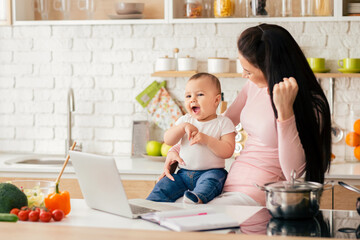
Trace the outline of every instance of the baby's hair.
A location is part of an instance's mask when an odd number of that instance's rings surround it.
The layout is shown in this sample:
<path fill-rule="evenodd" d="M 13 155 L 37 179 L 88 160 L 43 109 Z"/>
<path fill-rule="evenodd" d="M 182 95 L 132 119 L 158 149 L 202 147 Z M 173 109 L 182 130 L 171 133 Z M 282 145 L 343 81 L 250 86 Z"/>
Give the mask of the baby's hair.
<path fill-rule="evenodd" d="M 194 80 L 204 77 L 206 77 L 211 80 L 211 81 L 215 86 L 218 92 L 218 94 L 221 94 L 221 85 L 219 79 L 215 76 L 209 73 L 203 72 L 199 72 L 201 73 L 196 73 L 195 75 L 191 76 L 189 80 L 188 81 Z"/>

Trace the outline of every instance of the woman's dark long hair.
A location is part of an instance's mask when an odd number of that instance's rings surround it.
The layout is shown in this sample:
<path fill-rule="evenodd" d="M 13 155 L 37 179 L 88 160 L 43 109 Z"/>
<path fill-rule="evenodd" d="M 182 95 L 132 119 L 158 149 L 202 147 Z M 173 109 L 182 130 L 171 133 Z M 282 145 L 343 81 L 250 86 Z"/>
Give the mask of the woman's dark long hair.
<path fill-rule="evenodd" d="M 324 182 L 324 174 L 330 168 L 331 150 L 331 123 L 329 106 L 326 97 L 308 63 L 302 51 L 294 39 L 289 32 L 280 26 L 267 24 L 261 24 L 261 25 L 249 28 L 242 33 L 238 41 L 238 49 L 240 54 L 250 63 L 261 70 L 267 80 L 270 95 L 274 113 L 277 119 L 277 112 L 273 100 L 273 88 L 275 84 L 281 82 L 284 78 L 295 77 L 299 88 L 293 107 L 297 128 L 302 145 L 304 149 L 306 160 L 306 172 L 305 179 L 308 181 Z"/>

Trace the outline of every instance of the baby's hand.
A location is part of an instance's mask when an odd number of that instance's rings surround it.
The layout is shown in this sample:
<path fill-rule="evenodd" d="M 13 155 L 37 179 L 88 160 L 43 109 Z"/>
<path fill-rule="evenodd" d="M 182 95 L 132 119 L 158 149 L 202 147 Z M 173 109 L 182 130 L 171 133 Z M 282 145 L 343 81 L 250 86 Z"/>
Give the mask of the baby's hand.
<path fill-rule="evenodd" d="M 190 143 L 190 145 L 193 145 L 198 143 L 201 144 L 205 144 L 206 146 L 208 139 L 208 135 L 204 134 L 200 132 L 196 133 L 198 134 L 195 134 Z"/>
<path fill-rule="evenodd" d="M 194 137 L 198 132 L 198 129 L 193 125 L 189 123 L 187 123 L 184 128 L 185 132 L 188 136 L 188 140 L 190 141 L 190 139 Z"/>

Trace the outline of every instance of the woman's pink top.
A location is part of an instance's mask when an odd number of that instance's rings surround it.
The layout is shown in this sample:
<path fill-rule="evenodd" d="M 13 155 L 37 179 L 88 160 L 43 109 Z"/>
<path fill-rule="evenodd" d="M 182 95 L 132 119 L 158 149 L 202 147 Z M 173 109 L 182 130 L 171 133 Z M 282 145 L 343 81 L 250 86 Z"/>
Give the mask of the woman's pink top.
<path fill-rule="evenodd" d="M 248 135 L 244 148 L 231 166 L 224 188 L 225 192 L 241 192 L 246 194 L 251 197 L 260 204 L 265 205 L 265 193 L 254 186 L 254 184 L 263 185 L 270 182 L 289 180 L 291 171 L 296 170 L 298 177 L 304 173 L 305 165 L 305 154 L 297 130 L 294 116 L 284 121 L 278 121 L 275 117 L 271 102 L 270 96 L 267 88 L 259 88 L 249 80 L 244 86 L 234 101 L 224 114 L 233 121 L 235 126 L 241 122 L 242 126 Z"/>

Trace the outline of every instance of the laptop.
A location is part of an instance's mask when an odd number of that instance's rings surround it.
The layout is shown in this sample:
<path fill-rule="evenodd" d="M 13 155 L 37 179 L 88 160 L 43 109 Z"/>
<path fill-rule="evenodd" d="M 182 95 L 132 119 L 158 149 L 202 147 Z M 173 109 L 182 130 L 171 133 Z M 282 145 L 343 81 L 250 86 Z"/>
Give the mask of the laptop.
<path fill-rule="evenodd" d="M 179 207 L 171 206 L 167 204 L 150 201 L 143 199 L 131 199 L 131 205 L 126 195 L 115 160 L 113 157 L 98 155 L 75 151 L 69 151 L 70 156 L 82 193 L 87 204 L 90 208 L 130 218 L 138 218 L 143 214 L 153 212 L 180 209 Z"/>

